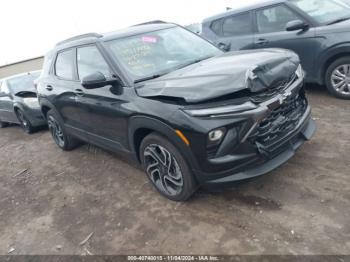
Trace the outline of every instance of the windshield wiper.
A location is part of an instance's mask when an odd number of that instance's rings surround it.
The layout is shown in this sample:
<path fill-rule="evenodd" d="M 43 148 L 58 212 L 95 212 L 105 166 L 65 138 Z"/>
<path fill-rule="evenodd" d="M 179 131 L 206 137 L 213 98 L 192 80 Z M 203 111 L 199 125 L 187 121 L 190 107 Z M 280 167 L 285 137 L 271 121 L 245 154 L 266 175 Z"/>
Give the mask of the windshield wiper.
<path fill-rule="evenodd" d="M 329 25 L 330 25 L 342 22 L 350 19 L 350 17 L 346 17 L 338 19 L 337 19 L 326 24 Z"/>
<path fill-rule="evenodd" d="M 134 81 L 134 84 L 149 80 L 155 79 L 160 77 L 174 70 L 180 69 L 188 66 L 194 64 L 198 63 L 202 61 L 214 57 L 212 56 L 208 56 L 200 59 L 194 60 L 193 60 L 187 63 L 181 65 L 174 68 L 168 72 L 161 74 L 157 74 L 141 78 Z"/>
<path fill-rule="evenodd" d="M 162 76 L 161 74 L 154 74 L 156 75 L 149 76 L 135 80 L 134 82 L 135 84 L 138 83 L 145 81 L 154 79 L 158 78 Z"/>

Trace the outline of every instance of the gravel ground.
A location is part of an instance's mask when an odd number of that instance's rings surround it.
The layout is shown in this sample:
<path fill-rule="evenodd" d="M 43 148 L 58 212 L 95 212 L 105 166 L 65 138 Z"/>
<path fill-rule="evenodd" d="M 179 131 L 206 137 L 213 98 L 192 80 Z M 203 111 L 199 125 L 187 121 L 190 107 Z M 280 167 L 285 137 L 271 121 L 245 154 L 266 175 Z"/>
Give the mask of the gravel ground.
<path fill-rule="evenodd" d="M 0 130 L 0 254 L 44 254 L 221 254 L 350 254 L 350 102 L 332 98 L 321 88 L 309 88 L 308 92 L 313 108 L 313 115 L 318 125 L 318 130 L 313 140 L 305 144 L 293 159 L 270 174 L 246 183 L 242 183 L 231 189 L 215 193 L 200 190 L 188 203 L 174 203 L 163 198 L 152 188 L 143 172 L 137 166 L 116 155 L 86 144 L 71 152 L 63 152 L 56 147 L 48 132 L 44 130 L 30 136 L 23 133 L 19 127 L 13 126 Z"/>

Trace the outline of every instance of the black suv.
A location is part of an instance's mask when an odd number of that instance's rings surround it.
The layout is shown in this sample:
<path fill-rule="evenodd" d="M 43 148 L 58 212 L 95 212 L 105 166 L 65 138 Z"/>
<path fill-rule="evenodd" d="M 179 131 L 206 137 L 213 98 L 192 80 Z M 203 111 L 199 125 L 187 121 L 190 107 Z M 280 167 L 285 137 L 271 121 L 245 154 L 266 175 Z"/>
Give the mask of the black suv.
<path fill-rule="evenodd" d="M 303 72 L 297 55 L 290 51 L 278 49 L 225 53 L 195 34 L 177 25 L 164 23 L 156 23 L 135 26 L 124 30 L 102 35 L 92 33 L 69 39 L 60 43 L 46 55 L 43 72 L 38 82 L 39 100 L 54 140 L 62 150 L 71 150 L 81 139 L 109 150 L 123 152 L 139 160 L 151 181 L 160 193 L 172 200 L 185 201 L 200 185 L 216 186 L 261 175 L 270 171 L 284 163 L 294 155 L 296 149 L 312 136 L 316 127 L 310 116 L 310 109 L 303 88 Z"/>
<path fill-rule="evenodd" d="M 306 72 L 306 81 L 322 85 L 326 84 L 329 91 L 338 98 L 350 99 L 350 10 L 349 1 L 341 0 L 272 0 L 236 10 L 230 10 L 224 13 L 205 19 L 202 26 L 202 35 L 224 50 L 228 51 L 265 48 L 282 48 L 289 49 L 297 53 Z"/>

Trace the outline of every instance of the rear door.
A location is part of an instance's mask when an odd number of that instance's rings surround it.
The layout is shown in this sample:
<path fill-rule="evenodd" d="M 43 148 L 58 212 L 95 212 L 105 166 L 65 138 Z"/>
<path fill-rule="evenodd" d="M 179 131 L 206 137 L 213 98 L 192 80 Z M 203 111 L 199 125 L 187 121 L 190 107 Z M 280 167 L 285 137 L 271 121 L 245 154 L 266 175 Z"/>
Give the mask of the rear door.
<path fill-rule="evenodd" d="M 215 21 L 210 24 L 210 30 L 216 34 L 215 38 L 211 39 L 217 46 L 226 51 L 234 51 L 244 49 L 248 49 L 253 48 L 254 39 L 253 32 L 253 21 L 251 12 L 244 12 L 246 13 L 237 14 L 225 17 Z"/>
<path fill-rule="evenodd" d="M 285 4 L 280 4 L 256 10 L 255 12 L 256 32 L 254 39 L 254 48 L 283 48 L 292 50 L 298 54 L 304 68 L 308 72 L 312 72 L 316 55 L 316 51 L 318 48 L 319 43 L 315 38 L 315 28 L 313 28 L 309 21 L 306 21 L 304 17 L 301 16 Z M 294 20 L 300 20 L 310 24 L 311 27 L 305 31 L 286 31 L 286 27 L 287 23 Z"/>
<path fill-rule="evenodd" d="M 89 139 L 85 133 L 91 131 L 89 122 L 88 109 L 85 102 L 84 94 L 77 76 L 75 63 L 76 59 L 76 48 L 71 48 L 58 52 L 54 65 L 54 70 L 55 80 L 51 83 L 47 83 L 46 86 L 48 97 L 53 97 L 50 99 L 63 119 L 65 126 L 69 131 L 71 133 L 85 140 Z"/>

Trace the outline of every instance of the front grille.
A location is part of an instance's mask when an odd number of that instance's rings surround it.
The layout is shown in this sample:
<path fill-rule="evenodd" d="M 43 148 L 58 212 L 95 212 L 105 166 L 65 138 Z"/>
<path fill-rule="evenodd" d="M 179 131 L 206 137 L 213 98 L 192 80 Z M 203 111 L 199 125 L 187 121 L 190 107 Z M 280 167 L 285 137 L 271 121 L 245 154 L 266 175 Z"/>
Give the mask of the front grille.
<path fill-rule="evenodd" d="M 281 139 L 285 136 L 290 132 L 296 128 L 301 118 L 305 112 L 307 107 L 307 101 L 305 97 L 304 92 L 288 98 L 282 105 L 273 111 L 271 113 L 267 118 L 260 123 L 256 131 L 250 138 L 264 146 L 268 146 L 273 144 Z"/>
<path fill-rule="evenodd" d="M 250 100 L 254 103 L 259 104 L 268 100 L 272 98 L 281 93 L 287 88 L 295 81 L 297 80 L 297 78 L 296 74 L 293 74 L 290 78 L 283 80 L 275 84 L 270 88 L 268 90 L 264 90 L 264 91 L 251 97 Z"/>

